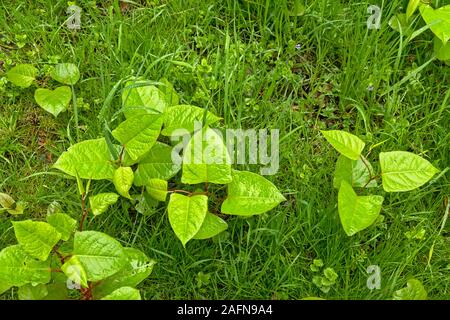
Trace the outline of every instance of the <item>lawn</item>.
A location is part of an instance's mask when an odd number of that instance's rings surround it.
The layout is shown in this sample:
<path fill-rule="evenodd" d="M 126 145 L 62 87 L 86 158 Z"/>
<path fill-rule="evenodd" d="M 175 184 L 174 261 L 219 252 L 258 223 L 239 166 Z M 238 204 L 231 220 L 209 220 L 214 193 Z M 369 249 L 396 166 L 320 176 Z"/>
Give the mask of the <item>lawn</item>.
<path fill-rule="evenodd" d="M 412 278 L 420 281 L 431 299 L 450 299 L 450 228 L 445 224 L 448 211 L 450 153 L 450 67 L 433 55 L 433 33 L 428 29 L 407 43 L 407 36 L 392 29 L 389 24 L 391 17 L 405 10 L 408 1 L 280 0 L 191 0 L 81 1 L 81 30 L 71 30 L 66 27 L 68 1 L 50 0 L 5 0 L 0 2 L 0 191 L 27 203 L 23 216 L 0 215 L 0 249 L 16 242 L 11 221 L 30 219 L 44 220 L 49 205 L 56 200 L 72 218 L 79 219 L 82 211 L 76 180 L 68 179 L 52 166 L 63 152 L 76 142 L 103 137 L 106 122 L 113 129 L 124 119 L 121 111 L 121 79 L 134 75 L 153 81 L 166 77 L 173 85 L 183 103 L 205 108 L 222 118 L 215 127 L 241 129 L 280 129 L 279 168 L 276 174 L 266 176 L 287 199 L 268 212 L 250 217 L 229 217 L 227 230 L 211 239 L 189 241 L 185 248 L 171 229 L 165 205 L 160 205 L 145 214 L 139 213 L 131 202 L 123 197 L 104 214 L 86 219 L 88 229 L 101 231 L 118 239 L 123 246 L 133 246 L 157 262 L 150 276 L 138 286 L 143 299 L 299 299 L 310 297 L 329 299 L 389 299 Z M 343 130 L 359 136 L 369 146 L 375 146 L 368 157 L 378 171 L 378 153 L 395 150 L 407 151 L 420 155 L 440 170 L 431 181 L 412 191 L 388 194 L 379 186 L 373 193 L 385 196 L 381 214 L 373 225 L 350 237 L 343 231 L 338 212 L 338 189 L 333 188 L 333 175 L 338 153 L 321 134 L 321 130 Z M 78 109 L 71 108 L 55 117 L 38 106 L 34 99 L 34 89 L 56 83 L 48 76 L 50 68 L 61 61 L 78 65 L 82 77 L 75 87 Z M 37 81 L 30 88 L 22 89 L 7 81 L 6 72 L 20 63 L 32 64 L 39 70 Z M 367 29 L 369 5 L 382 7 L 381 29 Z M 379 266 L 381 281 L 379 289 L 368 289 L 368 266 Z M 336 272 L 337 278 L 325 287 L 316 284 L 325 269 Z M 92 182 L 92 193 L 114 191 L 112 182 Z M 426 25 L 417 12 L 411 24 L 417 30 Z M 1 299 L 17 299 L 17 288 L 0 295 Z M 258 172 L 260 166 L 241 164 L 237 169 Z M 449 5 L 450 1 L 432 1 L 438 7 Z"/>

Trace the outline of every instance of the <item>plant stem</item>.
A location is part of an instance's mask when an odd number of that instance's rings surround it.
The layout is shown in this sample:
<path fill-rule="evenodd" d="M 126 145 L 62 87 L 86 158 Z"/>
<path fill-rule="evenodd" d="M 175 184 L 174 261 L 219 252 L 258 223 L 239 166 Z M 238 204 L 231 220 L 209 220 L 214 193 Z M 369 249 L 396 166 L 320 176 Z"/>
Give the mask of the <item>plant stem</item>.
<path fill-rule="evenodd" d="M 88 210 L 86 210 L 85 203 L 85 194 L 83 193 L 81 198 L 82 212 L 82 217 L 80 223 L 79 230 L 82 231 L 83 231 L 83 228 L 84 222 L 88 213 Z"/>
<path fill-rule="evenodd" d="M 71 84 L 72 95 L 73 105 L 74 116 L 76 133 L 76 140 L 77 142 L 80 140 L 79 137 L 79 129 L 78 114 L 78 110 L 76 100 L 76 95 L 73 84 L 72 86 Z"/>

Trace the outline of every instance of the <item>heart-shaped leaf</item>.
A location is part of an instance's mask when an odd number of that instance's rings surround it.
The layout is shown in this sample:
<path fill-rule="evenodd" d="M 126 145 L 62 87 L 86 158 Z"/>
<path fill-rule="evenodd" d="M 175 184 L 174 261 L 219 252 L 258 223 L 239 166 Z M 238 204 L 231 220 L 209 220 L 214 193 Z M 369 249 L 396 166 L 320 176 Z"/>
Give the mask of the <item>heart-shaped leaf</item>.
<path fill-rule="evenodd" d="M 190 197 L 174 193 L 170 197 L 168 208 L 168 213 L 169 221 L 175 233 L 185 247 L 187 242 L 195 236 L 201 227 L 207 213 L 208 207 L 207 203 L 208 199 L 206 195 L 196 195 Z"/>
<path fill-rule="evenodd" d="M 62 112 L 66 110 L 71 100 L 72 96 L 71 89 L 67 86 L 63 86 L 57 88 L 53 91 L 49 89 L 39 88 L 35 91 L 34 97 L 38 105 L 55 116 L 56 117 Z"/>
<path fill-rule="evenodd" d="M 57 65 L 56 65 L 51 72 L 50 76 L 55 80 L 61 83 L 69 85 L 73 85 L 79 81 L 80 75 L 78 68 L 75 64 L 71 63 L 62 63 Z"/>
<path fill-rule="evenodd" d="M 34 67 L 32 65 L 26 64 L 19 64 L 14 67 L 10 70 L 8 71 L 6 75 L 9 81 L 10 81 L 15 85 L 23 88 L 27 88 L 28 87 L 32 84 L 35 79 L 38 70 Z"/>

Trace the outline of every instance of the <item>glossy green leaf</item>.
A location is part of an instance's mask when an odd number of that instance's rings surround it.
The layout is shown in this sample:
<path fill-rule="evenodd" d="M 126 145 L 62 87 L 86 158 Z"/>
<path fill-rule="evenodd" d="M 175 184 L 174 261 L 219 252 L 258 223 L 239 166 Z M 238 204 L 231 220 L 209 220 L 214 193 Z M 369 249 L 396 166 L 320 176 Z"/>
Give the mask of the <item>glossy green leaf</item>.
<path fill-rule="evenodd" d="M 208 212 L 206 215 L 204 220 L 199 230 L 193 238 L 201 240 L 202 239 L 206 239 L 215 236 L 224 231 L 228 228 L 228 225 L 224 220 L 217 216 Z"/>
<path fill-rule="evenodd" d="M 61 239 L 65 241 L 67 241 L 75 230 L 76 228 L 77 221 L 66 214 L 58 212 L 53 214 L 47 215 L 47 222 L 57 230 L 61 235 Z"/>
<path fill-rule="evenodd" d="M 80 77 L 80 74 L 78 68 L 75 64 L 71 63 L 60 63 L 55 66 L 52 70 L 50 74 L 51 77 L 55 80 L 61 83 L 69 85 L 73 85 L 77 83 Z"/>
<path fill-rule="evenodd" d="M 328 131 L 320 131 L 325 137 L 330 144 L 339 152 L 343 155 L 350 159 L 354 160 L 358 160 L 365 145 L 363 141 L 356 136 L 347 132 L 338 130 L 332 130 Z"/>
<path fill-rule="evenodd" d="M 411 279 L 407 281 L 407 287 L 401 289 L 396 291 L 395 292 L 393 296 L 393 300 L 426 300 L 427 298 L 427 293 L 425 289 L 420 281 L 416 279 Z"/>
<path fill-rule="evenodd" d="M 0 295 L 7 291 L 12 287 L 14 286 L 8 282 L 5 282 L 4 278 L 3 280 L 0 280 Z"/>
<path fill-rule="evenodd" d="M 164 83 L 159 88 L 164 95 L 164 98 L 168 107 L 172 106 L 179 105 L 179 98 L 177 93 L 174 89 L 173 85 L 165 78 L 161 78 L 159 82 Z"/>
<path fill-rule="evenodd" d="M 352 160 L 342 155 L 340 155 L 336 163 L 336 167 L 334 175 L 333 184 L 334 188 L 340 189 L 341 181 L 344 180 L 355 188 L 356 186 L 361 188 L 365 186 L 368 188 L 373 187 L 377 187 L 377 183 L 374 179 L 368 183 L 369 180 L 374 171 L 369 161 L 365 157 L 366 165 L 361 158 L 357 160 Z"/>
<path fill-rule="evenodd" d="M 47 286 L 44 284 L 38 284 L 34 286 L 30 284 L 26 284 L 26 285 L 19 287 L 18 294 L 19 301 L 20 300 L 41 300 L 47 296 L 48 294 Z"/>
<path fill-rule="evenodd" d="M 275 185 L 263 177 L 257 174 L 245 171 L 233 171 L 233 181 L 228 186 L 228 195 L 221 207 L 221 212 L 227 214 L 249 216 L 263 213 L 272 209 L 282 202 L 286 200 L 284 196 L 279 191 Z"/>
<path fill-rule="evenodd" d="M 146 186 L 146 190 L 149 194 L 151 196 L 155 199 L 159 201 L 166 201 L 168 186 L 168 182 L 164 180 L 158 179 L 150 179 L 147 184 Z"/>
<path fill-rule="evenodd" d="M 129 193 L 129 191 L 133 183 L 134 178 L 134 174 L 132 169 L 129 167 L 120 167 L 115 170 L 113 178 L 113 182 L 116 189 L 119 194 L 126 198 L 131 199 L 131 197 Z"/>
<path fill-rule="evenodd" d="M 101 139 L 88 140 L 78 143 L 70 147 L 67 151 L 63 152 L 53 167 L 62 171 L 74 177 L 78 174 L 79 177 L 83 179 L 91 179 L 95 180 L 106 179 L 112 180 L 115 170 L 108 147 L 104 138 L 99 138 Z"/>
<path fill-rule="evenodd" d="M 382 181 L 383 189 L 387 192 L 399 192 L 412 190 L 421 186 L 427 182 L 439 171 L 426 160 L 419 156 L 409 152 L 401 151 L 395 151 L 391 152 L 383 152 L 379 155 L 382 174 Z"/>
<path fill-rule="evenodd" d="M 89 196 L 90 207 L 92 211 L 92 212 L 95 216 L 99 215 L 103 213 L 107 210 L 109 206 L 115 204 L 120 196 L 115 193 L 101 193 L 94 196 Z"/>
<path fill-rule="evenodd" d="M 167 136 L 175 136 L 193 132 L 195 128 L 194 122 L 198 122 L 203 123 L 203 126 L 209 125 L 216 122 L 220 120 L 221 118 L 206 110 L 195 106 L 189 105 L 177 105 L 179 106 L 174 106 L 167 109 L 164 116 L 164 126 L 161 134 Z M 203 121 L 206 112 L 206 118 L 204 124 Z M 178 132 L 175 131 L 182 129 L 184 129 Z"/>
<path fill-rule="evenodd" d="M 434 10 L 431 6 L 427 5 L 422 5 L 420 9 L 421 14 L 427 25 L 431 25 L 430 29 L 445 45 L 449 39 L 450 41 L 450 5 L 444 6 Z"/>
<path fill-rule="evenodd" d="M 448 42 L 444 45 L 440 39 L 436 37 L 434 37 L 434 51 L 437 58 L 442 61 L 446 61 L 450 60 L 450 42 Z"/>
<path fill-rule="evenodd" d="M 232 179 L 231 174 L 231 160 L 226 147 L 221 136 L 215 130 L 208 128 L 204 128 L 193 135 L 185 149 L 183 156 L 182 173 L 181 182 L 188 184 L 196 184 L 206 182 L 221 184 L 225 184 L 230 183 Z"/>
<path fill-rule="evenodd" d="M 79 286 L 86 288 L 88 287 L 88 281 L 87 274 L 78 256 L 72 256 L 71 258 L 64 263 L 61 267 L 61 269 L 70 281 L 72 281 L 74 285 Z"/>
<path fill-rule="evenodd" d="M 162 143 L 157 142 L 143 159 L 139 161 L 138 167 L 135 172 L 135 176 L 134 183 L 137 186 L 143 186 L 147 184 L 152 179 L 156 179 L 167 180 L 171 178 L 181 169 L 180 165 L 173 163 L 171 156 L 172 147 Z"/>
<path fill-rule="evenodd" d="M 77 257 L 85 272 L 86 270 L 87 280 L 92 281 L 98 281 L 106 278 L 121 270 L 126 265 L 127 259 L 123 248 L 119 242 L 113 238 L 103 233 L 95 231 L 85 231 L 81 232 L 76 232 L 74 239 L 74 247 L 73 256 Z"/>
<path fill-rule="evenodd" d="M 116 290 L 110 294 L 102 298 L 101 300 L 141 300 L 140 292 L 137 289 L 129 287 L 123 287 Z"/>
<path fill-rule="evenodd" d="M 341 184 L 338 195 L 338 209 L 341 223 L 347 235 L 351 236 L 358 232 L 363 230 L 373 224 L 379 215 L 384 198 L 381 196 L 374 195 L 368 196 L 357 196 L 350 184 L 349 184 L 344 180 Z"/>
<path fill-rule="evenodd" d="M 38 105 L 42 108 L 56 117 L 62 112 L 67 110 L 68 107 L 72 98 L 72 94 L 71 89 L 67 86 L 62 86 L 53 90 L 41 88 L 35 90 L 34 97 Z"/>
<path fill-rule="evenodd" d="M 155 144 L 160 132 L 162 124 L 162 116 L 153 114 L 144 114 L 129 118 L 120 124 L 116 129 L 112 131 L 112 135 L 125 147 L 125 150 L 131 159 L 135 161 L 147 153 L 153 146 Z"/>
<path fill-rule="evenodd" d="M 168 206 L 168 213 L 169 221 L 175 233 L 185 247 L 187 242 L 195 236 L 201 227 L 206 215 L 208 208 L 208 198 L 204 195 L 197 195 L 189 197 L 175 193 L 171 194 Z"/>
<path fill-rule="evenodd" d="M 421 4 L 421 0 L 410 0 L 407 7 L 406 14 L 406 18 L 408 19 L 412 18 L 411 17 L 417 9 L 420 4 Z"/>
<path fill-rule="evenodd" d="M 61 238 L 61 234 L 56 229 L 46 222 L 27 220 L 22 221 L 16 221 L 12 222 L 16 238 L 24 251 L 32 257 L 45 262 L 53 248 Z"/>
<path fill-rule="evenodd" d="M 7 284 L 10 286 L 22 286 L 29 283 L 36 284 L 42 283 L 44 284 L 50 282 L 51 276 L 50 261 L 39 261 L 32 258 L 22 249 L 20 245 L 14 245 L 4 248 L 0 253 L 0 283 Z"/>
<path fill-rule="evenodd" d="M 131 81 L 127 82 L 123 90 L 122 97 L 122 102 L 126 118 L 130 118 L 138 115 L 149 114 L 156 114 L 164 112 L 166 108 L 166 103 L 164 94 L 155 86 L 146 84 L 146 81 L 137 80 L 139 81 Z"/>
<path fill-rule="evenodd" d="M 155 264 L 155 260 L 149 259 L 142 251 L 132 248 L 123 248 L 127 257 L 127 264 L 117 273 L 107 278 L 98 284 L 94 289 L 94 296 L 96 298 L 105 296 L 111 293 L 115 290 L 125 286 L 134 287 L 136 286 L 150 275 Z"/>
<path fill-rule="evenodd" d="M 36 77 L 36 75 L 38 71 L 35 67 L 29 64 L 19 64 L 14 67 L 7 72 L 6 75 L 7 79 L 15 85 L 23 88 L 27 88 L 28 87 L 32 84 Z"/>

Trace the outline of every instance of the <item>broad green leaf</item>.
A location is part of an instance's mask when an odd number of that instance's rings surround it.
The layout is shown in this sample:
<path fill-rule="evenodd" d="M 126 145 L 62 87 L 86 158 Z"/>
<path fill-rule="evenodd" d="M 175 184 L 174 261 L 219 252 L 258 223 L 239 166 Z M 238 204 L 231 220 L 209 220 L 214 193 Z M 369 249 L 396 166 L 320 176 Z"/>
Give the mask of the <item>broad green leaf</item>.
<path fill-rule="evenodd" d="M 64 263 L 61 267 L 61 269 L 70 281 L 71 281 L 76 285 L 86 288 L 88 287 L 88 283 L 87 274 L 81 262 L 80 261 L 78 256 L 72 256 L 71 258 Z"/>
<path fill-rule="evenodd" d="M 164 98 L 168 107 L 172 106 L 179 105 L 179 98 L 177 93 L 174 89 L 173 85 L 165 78 L 161 78 L 159 82 L 163 83 L 165 85 L 161 85 L 159 88 L 164 95 Z"/>
<path fill-rule="evenodd" d="M 110 294 L 102 298 L 101 300 L 141 300 L 141 296 L 139 290 L 129 287 L 123 287 L 116 290 Z"/>
<path fill-rule="evenodd" d="M 393 296 L 393 300 L 426 300 L 427 298 L 427 293 L 425 289 L 420 281 L 416 279 L 411 279 L 407 281 L 407 287 L 401 289 L 396 291 L 395 292 Z"/>
<path fill-rule="evenodd" d="M 334 188 L 340 189 L 341 181 L 344 180 L 355 188 L 356 187 L 362 187 L 366 186 L 368 188 L 373 187 L 377 187 L 377 183 L 374 179 L 367 184 L 370 179 L 370 174 L 374 172 L 372 167 L 369 161 L 365 159 L 367 166 L 366 166 L 361 158 L 357 160 L 352 160 L 342 155 L 340 155 L 336 163 L 336 167 L 334 175 L 333 184 Z"/>
<path fill-rule="evenodd" d="M 422 17 L 425 21 L 427 25 L 431 25 L 431 30 L 445 45 L 449 39 L 450 41 L 450 5 L 448 5 L 435 9 L 428 5 L 420 5 L 420 10 Z"/>
<path fill-rule="evenodd" d="M 358 232 L 363 230 L 373 224 L 379 215 L 384 198 L 381 196 L 374 195 L 368 196 L 357 196 L 350 184 L 343 180 L 338 194 L 338 209 L 341 223 L 347 235 L 351 236 Z"/>
<path fill-rule="evenodd" d="M 138 115 L 149 114 L 158 114 L 163 112 L 166 108 L 166 103 L 164 95 L 158 88 L 152 85 L 148 85 L 145 81 L 137 80 L 139 81 L 131 81 L 127 82 L 123 90 L 122 97 L 122 104 L 126 118 L 130 118 Z"/>
<path fill-rule="evenodd" d="M 175 233 L 185 247 L 187 242 L 195 236 L 201 227 L 206 215 L 208 208 L 208 198 L 204 195 L 197 195 L 189 197 L 175 193 L 171 194 L 168 206 L 168 213 L 169 221 Z"/>
<path fill-rule="evenodd" d="M 6 283 L 12 286 L 22 286 L 29 283 L 36 284 L 42 283 L 44 284 L 50 282 L 51 276 L 50 261 L 38 261 L 29 256 L 21 247 L 20 245 L 14 245 L 4 248 L 0 253 L 0 283 Z"/>
<path fill-rule="evenodd" d="M 126 265 L 127 259 L 123 248 L 119 242 L 113 238 L 103 233 L 94 231 L 75 232 L 73 257 L 77 257 L 79 261 L 86 273 L 88 281 L 98 281 L 106 278 L 121 270 Z"/>
<path fill-rule="evenodd" d="M 147 184 L 146 186 L 146 190 L 149 194 L 151 196 L 155 199 L 161 201 L 166 201 L 168 186 L 168 182 L 164 180 L 158 179 L 150 179 Z"/>
<path fill-rule="evenodd" d="M 119 194 L 126 198 L 131 199 L 131 197 L 129 193 L 129 191 L 133 183 L 134 178 L 134 174 L 132 169 L 129 167 L 120 167 L 115 170 L 113 178 L 113 182 L 116 189 Z"/>
<path fill-rule="evenodd" d="M 162 123 L 162 116 L 153 114 L 144 114 L 129 118 L 120 124 L 116 129 L 112 131 L 112 135 L 124 146 L 126 152 L 132 160 L 137 160 L 148 152 L 153 146 L 155 144 L 160 132 Z"/>
<path fill-rule="evenodd" d="M 155 264 L 155 260 L 149 259 L 142 251 L 132 248 L 123 248 L 127 257 L 127 264 L 117 273 L 105 279 L 94 288 L 94 297 L 99 298 L 107 295 L 111 293 L 115 290 L 125 286 L 134 287 L 136 286 L 150 275 Z"/>
<path fill-rule="evenodd" d="M 270 210 L 277 206 L 281 202 L 286 200 L 284 196 L 280 193 L 276 186 L 268 180 L 257 174 L 245 171 L 239 171 L 233 170 L 233 181 L 228 186 L 228 195 L 221 207 L 221 212 L 227 214 L 248 216 L 252 215 L 261 214 Z"/>
<path fill-rule="evenodd" d="M 450 60 L 450 42 L 448 42 L 444 45 L 441 40 L 437 37 L 434 37 L 434 51 L 437 58 L 442 61 Z"/>
<path fill-rule="evenodd" d="M 339 152 L 343 155 L 350 159 L 355 160 L 359 160 L 362 150 L 364 149 L 365 143 L 360 139 L 356 136 L 347 132 L 338 130 L 332 130 L 328 131 L 320 131 L 325 137 L 330 144 Z"/>
<path fill-rule="evenodd" d="M 52 70 L 50 74 L 51 77 L 55 80 L 61 83 L 69 85 L 73 85 L 77 83 L 80 77 L 80 74 L 78 68 L 75 64 L 69 63 L 60 63 L 62 64 L 57 64 Z"/>
<path fill-rule="evenodd" d="M 45 262 L 53 248 L 61 238 L 61 234 L 52 226 L 45 222 L 27 220 L 22 221 L 16 221 L 12 222 L 16 238 L 24 251 L 32 257 Z"/>
<path fill-rule="evenodd" d="M 379 156 L 382 175 L 382 181 L 383 189 L 387 192 L 399 192 L 412 190 L 421 186 L 430 180 L 439 170 L 437 169 L 426 160 L 419 156 L 409 152 L 401 151 L 394 151 L 392 152 L 381 152 Z"/>
<path fill-rule="evenodd" d="M 47 215 L 47 222 L 57 230 L 61 235 L 61 239 L 65 241 L 67 241 L 75 230 L 76 228 L 77 221 L 66 214 L 58 212 L 53 214 Z"/>
<path fill-rule="evenodd" d="M 48 294 L 47 286 L 44 284 L 38 284 L 34 286 L 30 284 L 26 284 L 26 285 L 19 287 L 18 294 L 19 301 L 20 300 L 41 300 L 47 296 Z"/>
<path fill-rule="evenodd" d="M 193 238 L 196 239 L 200 239 L 198 240 L 210 238 L 224 231 L 228 228 L 228 225 L 224 220 L 217 216 L 208 212 L 205 217 L 204 221 L 199 230 Z"/>
<path fill-rule="evenodd" d="M 4 280 L 0 280 L 0 295 L 7 291 L 8 290 L 12 287 L 14 286 L 8 282 L 7 282 Z"/>
<path fill-rule="evenodd" d="M 411 17 L 414 13 L 418 7 L 421 3 L 421 0 L 410 0 L 407 7 L 406 14 L 406 18 L 408 19 L 412 18 Z"/>
<path fill-rule="evenodd" d="M 181 183 L 196 184 L 206 182 L 221 184 L 225 184 L 230 183 L 232 179 L 231 174 L 231 160 L 226 147 L 221 136 L 214 130 L 206 127 L 194 134 L 188 143 L 184 151 L 183 158 Z"/>
<path fill-rule="evenodd" d="M 95 216 L 99 215 L 103 213 L 107 210 L 109 206 L 115 204 L 120 196 L 115 193 L 101 193 L 94 196 L 90 196 L 89 199 L 90 207 L 92 211 L 92 212 Z"/>
<path fill-rule="evenodd" d="M 88 140 L 78 143 L 70 147 L 67 151 L 63 152 L 53 167 L 62 171 L 74 177 L 78 174 L 79 178 L 96 180 L 107 179 L 112 180 L 115 171 L 107 144 L 104 138 L 99 138 L 101 139 Z"/>
<path fill-rule="evenodd" d="M 33 82 L 35 79 L 36 75 L 38 71 L 35 67 L 29 64 L 19 64 L 14 67 L 8 71 L 6 75 L 7 79 L 13 83 L 15 85 L 20 87 L 25 88 L 29 87 Z"/>
<path fill-rule="evenodd" d="M 72 98 L 72 94 L 71 89 L 67 86 L 62 86 L 53 90 L 41 88 L 35 90 L 34 97 L 38 105 L 42 108 L 56 117 L 62 112 L 67 110 L 68 107 Z"/>
<path fill-rule="evenodd" d="M 180 170 L 181 166 L 177 164 L 173 163 L 171 155 L 172 147 L 162 143 L 157 142 L 152 148 L 146 156 L 139 162 L 135 175 L 134 184 L 137 186 L 143 186 L 147 184 L 152 179 L 156 179 L 167 180 L 173 177 Z"/>
<path fill-rule="evenodd" d="M 195 128 L 195 122 L 200 122 L 200 125 L 203 126 L 209 125 L 216 122 L 220 120 L 221 118 L 206 110 L 195 106 L 189 105 L 176 105 L 178 106 L 169 107 L 166 111 L 164 117 L 164 126 L 161 134 L 167 136 L 174 136 L 186 134 L 187 132 L 192 133 Z M 203 124 L 203 119 L 206 114 L 205 122 Z M 180 130 L 179 133 L 175 131 Z"/>

